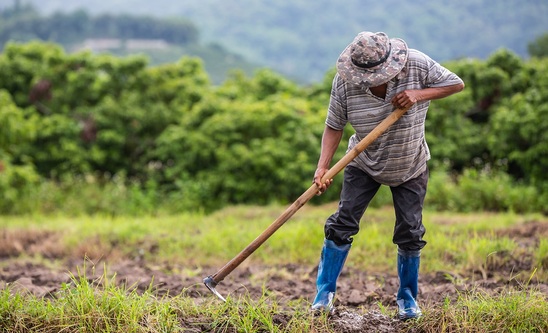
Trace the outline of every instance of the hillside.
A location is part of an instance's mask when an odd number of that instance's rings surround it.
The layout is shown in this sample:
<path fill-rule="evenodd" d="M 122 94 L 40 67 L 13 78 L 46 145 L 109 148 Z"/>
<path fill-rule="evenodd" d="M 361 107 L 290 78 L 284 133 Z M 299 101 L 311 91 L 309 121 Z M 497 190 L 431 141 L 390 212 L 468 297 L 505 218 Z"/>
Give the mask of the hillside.
<path fill-rule="evenodd" d="M 387 0 L 380 2 L 357 0 L 346 1 L 342 7 L 339 2 L 324 0 L 311 1 L 301 0 L 281 0 L 268 3 L 250 0 L 211 0 L 174 2 L 166 0 L 149 1 L 141 0 L 121 0 L 108 2 L 97 0 L 74 0 L 68 3 L 61 0 L 20 0 L 24 3 L 34 3 L 42 12 L 49 13 L 59 10 L 70 11 L 82 7 L 94 14 L 106 12 L 154 15 L 160 17 L 186 17 L 199 27 L 201 39 L 207 42 L 213 41 L 253 62 L 273 68 L 291 77 L 306 82 L 319 81 L 332 66 L 340 52 L 360 30 L 384 31 L 393 36 L 404 38 L 410 46 L 423 50 L 437 60 L 442 61 L 463 57 L 477 57 L 483 59 L 499 48 L 507 48 L 521 56 L 527 57 L 527 44 L 548 30 L 548 2 L 544 0 L 508 0 L 494 1 L 488 0 L 436 1 L 418 0 L 414 1 L 396 0 Z"/>
<path fill-rule="evenodd" d="M 16 1 L 10 6 L 0 7 L 0 52 L 6 47 L 9 42 L 24 43 L 36 40 L 46 41 L 61 45 L 66 51 L 72 53 L 79 52 L 108 53 L 120 56 L 140 54 L 145 55 L 150 66 L 176 62 L 183 57 L 196 57 L 201 59 L 213 83 L 219 84 L 225 80 L 229 71 L 238 68 L 248 74 L 252 74 L 257 65 L 252 64 L 242 56 L 229 51 L 219 44 L 214 42 L 204 43 L 200 40 L 198 28 L 185 17 L 162 18 L 143 15 L 116 13 L 89 14 L 86 9 L 82 9 L 65 12 L 42 13 L 33 4 L 24 4 Z"/>

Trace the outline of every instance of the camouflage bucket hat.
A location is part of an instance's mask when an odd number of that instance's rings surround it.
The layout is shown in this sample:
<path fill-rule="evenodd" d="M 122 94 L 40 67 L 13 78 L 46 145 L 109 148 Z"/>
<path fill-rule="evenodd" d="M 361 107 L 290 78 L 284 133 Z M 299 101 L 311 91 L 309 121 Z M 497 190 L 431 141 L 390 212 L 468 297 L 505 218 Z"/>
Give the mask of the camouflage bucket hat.
<path fill-rule="evenodd" d="M 337 65 L 337 71 L 344 80 L 364 87 L 374 87 L 387 82 L 396 76 L 402 69 L 405 65 L 408 54 L 408 49 L 406 43 L 401 39 L 395 38 L 390 40 L 384 32 L 361 32 L 355 38 L 352 43 L 347 46 L 338 58 Z"/>

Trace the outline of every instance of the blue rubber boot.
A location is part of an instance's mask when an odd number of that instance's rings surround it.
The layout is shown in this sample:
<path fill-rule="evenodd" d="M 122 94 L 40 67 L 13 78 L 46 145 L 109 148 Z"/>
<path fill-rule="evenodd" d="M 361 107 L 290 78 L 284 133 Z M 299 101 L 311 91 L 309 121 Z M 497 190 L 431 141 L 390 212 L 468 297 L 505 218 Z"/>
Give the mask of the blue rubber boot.
<path fill-rule="evenodd" d="M 331 312 L 333 309 L 333 302 L 336 289 L 336 282 L 341 272 L 349 251 L 351 244 L 347 244 L 339 246 L 332 241 L 326 239 L 322 249 L 321 258 L 318 269 L 317 284 L 317 293 L 312 306 L 311 310 L 315 312 Z"/>
<path fill-rule="evenodd" d="M 418 292 L 418 278 L 420 262 L 420 251 L 403 251 L 399 250 L 397 262 L 398 268 L 398 273 L 400 284 L 397 296 L 398 312 L 400 320 L 405 320 L 420 317 L 422 313 L 416 301 Z"/>

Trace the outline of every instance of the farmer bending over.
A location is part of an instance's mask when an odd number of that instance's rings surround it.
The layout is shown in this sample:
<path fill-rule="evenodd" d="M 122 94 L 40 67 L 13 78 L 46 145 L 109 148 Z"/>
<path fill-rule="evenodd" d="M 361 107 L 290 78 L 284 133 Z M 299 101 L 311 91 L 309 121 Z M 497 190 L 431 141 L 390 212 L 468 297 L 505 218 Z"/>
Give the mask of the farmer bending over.
<path fill-rule="evenodd" d="M 464 84 L 460 78 L 418 50 L 410 49 L 402 39 L 389 39 L 385 33 L 360 32 L 343 51 L 337 60 L 337 72 L 333 81 L 329 107 L 321 144 L 321 152 L 314 177 L 319 196 L 331 185 L 332 179 L 321 184 L 321 179 L 328 169 L 342 137 L 345 124 L 350 123 L 356 133 L 349 139 L 348 149 L 350 150 L 396 108 L 409 109 L 404 115 L 345 168 L 343 182 L 338 209 L 325 223 L 325 236 L 317 277 L 317 292 L 311 309 L 315 311 L 332 311 L 337 281 L 365 210 L 381 185 L 387 185 L 391 189 L 396 217 L 393 240 L 398 247 L 397 256 L 397 268 L 399 279 L 397 298 L 400 319 L 416 318 L 422 314 L 417 303 L 419 265 L 421 249 L 427 244 L 423 239 L 425 228 L 422 223 L 422 213 L 428 178 L 427 162 L 431 156 L 425 138 L 425 120 L 430 100 L 443 98 L 463 90 Z"/>

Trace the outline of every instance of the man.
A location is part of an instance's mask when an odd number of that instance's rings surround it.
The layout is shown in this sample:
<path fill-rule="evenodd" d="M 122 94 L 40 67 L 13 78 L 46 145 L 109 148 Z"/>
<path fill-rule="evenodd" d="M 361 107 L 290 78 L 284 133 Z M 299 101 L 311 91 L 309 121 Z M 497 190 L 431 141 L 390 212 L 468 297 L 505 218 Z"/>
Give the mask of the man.
<path fill-rule="evenodd" d="M 345 168 L 344 179 L 337 211 L 326 220 L 325 227 L 325 238 L 318 269 L 317 284 L 317 293 L 312 306 L 313 311 L 332 311 L 337 281 L 365 210 L 382 183 L 391 187 L 396 218 L 393 241 L 398 246 L 397 259 L 397 269 L 400 283 L 397 295 L 398 314 L 401 320 L 419 317 L 421 313 L 417 301 L 420 252 L 426 243 L 422 238 L 426 231 L 422 223 L 422 212 L 428 178 L 427 160 L 431 157 L 425 140 L 424 125 L 430 100 L 442 98 L 461 91 L 464 87 L 463 80 L 418 50 L 410 49 L 402 39 L 389 39 L 385 33 L 360 32 L 342 53 L 337 61 L 337 73 L 334 78 L 325 129 L 322 137 L 321 152 L 314 178 L 320 196 L 331 184 L 332 180 L 321 183 L 321 179 L 328 169 L 343 134 L 343 129 L 348 122 L 356 132 L 349 140 L 348 150 L 351 149 L 396 108 L 409 109 L 404 115 Z"/>

